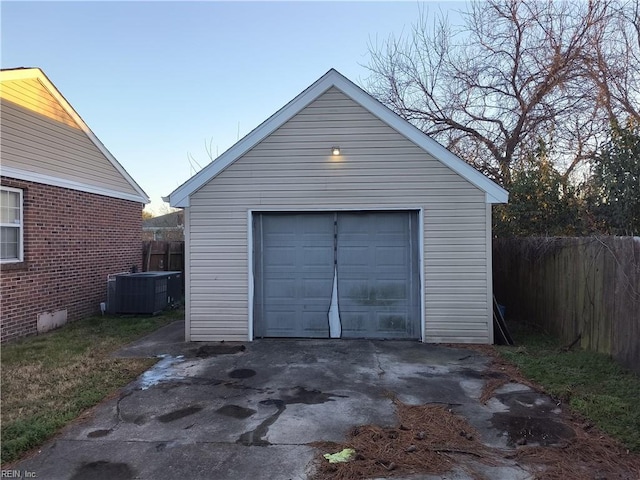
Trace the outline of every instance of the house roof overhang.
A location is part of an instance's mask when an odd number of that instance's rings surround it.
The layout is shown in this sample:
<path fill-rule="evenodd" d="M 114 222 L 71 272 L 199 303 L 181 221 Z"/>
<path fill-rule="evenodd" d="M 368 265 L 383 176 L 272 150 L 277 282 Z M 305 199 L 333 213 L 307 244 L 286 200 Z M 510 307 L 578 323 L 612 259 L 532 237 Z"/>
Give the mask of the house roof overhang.
<path fill-rule="evenodd" d="M 4 69 L 0 70 L 0 81 L 10 81 L 26 79 L 37 79 L 57 101 L 60 105 L 71 117 L 90 140 L 114 167 L 125 179 L 129 183 L 136 193 L 135 194 L 119 192 L 96 187 L 91 189 L 84 189 L 92 193 L 98 193 L 104 195 L 135 201 L 146 204 L 150 201 L 148 196 L 97 137 L 71 105 L 39 67 L 26 68 Z M 37 175 L 31 175 L 26 172 L 16 170 L 15 175 L 26 180 L 37 181 Z M 77 188 L 76 182 L 67 181 L 63 179 L 57 179 L 60 186 L 68 188 Z"/>

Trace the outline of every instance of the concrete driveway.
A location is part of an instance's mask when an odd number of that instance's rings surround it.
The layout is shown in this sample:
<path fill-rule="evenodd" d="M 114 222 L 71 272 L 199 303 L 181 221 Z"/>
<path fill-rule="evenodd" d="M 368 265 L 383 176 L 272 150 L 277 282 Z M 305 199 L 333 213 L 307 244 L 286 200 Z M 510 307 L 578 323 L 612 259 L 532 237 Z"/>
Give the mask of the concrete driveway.
<path fill-rule="evenodd" d="M 549 398 L 539 395 L 523 385 L 510 383 L 499 389 L 491 400 L 485 404 L 478 402 L 486 379 L 488 358 L 471 350 L 409 342 L 352 340 L 261 340 L 245 344 L 186 344 L 180 341 L 183 325 L 178 321 L 118 353 L 121 357 L 165 355 L 153 368 L 120 392 L 118 396 L 99 405 L 86 418 L 72 425 L 35 455 L 13 467 L 49 479 L 108 479 L 112 480 L 180 478 L 199 479 L 306 479 L 313 471 L 313 459 L 320 451 L 309 444 L 322 441 L 343 442 L 353 426 L 369 424 L 392 427 L 398 423 L 392 397 L 411 405 L 434 403 L 449 406 L 454 413 L 464 416 L 479 432 L 481 442 L 488 446 L 509 449 L 525 435 L 529 443 L 550 444 L 571 433 L 560 421 L 560 412 Z M 498 464 L 453 469 L 445 478 L 473 478 L 474 473 L 491 478 L 530 479 L 530 473 L 507 460 Z M 425 475 L 410 478 L 437 478 Z"/>

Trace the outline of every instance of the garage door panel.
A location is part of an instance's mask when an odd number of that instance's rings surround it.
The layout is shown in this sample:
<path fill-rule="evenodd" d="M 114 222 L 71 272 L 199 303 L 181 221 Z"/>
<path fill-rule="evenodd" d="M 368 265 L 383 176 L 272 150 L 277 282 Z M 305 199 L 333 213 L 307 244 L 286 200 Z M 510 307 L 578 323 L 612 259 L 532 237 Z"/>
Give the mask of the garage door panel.
<path fill-rule="evenodd" d="M 254 226 L 254 242 L 256 250 L 256 262 L 254 268 L 256 284 L 255 293 L 254 324 L 256 336 L 285 337 L 328 337 L 327 311 L 332 289 L 334 270 L 333 236 L 334 214 L 257 214 Z"/>
<path fill-rule="evenodd" d="M 378 331 L 387 333 L 388 334 L 402 334 L 407 330 L 409 321 L 407 312 L 377 312 L 377 327 Z"/>
<path fill-rule="evenodd" d="M 285 332 L 296 330 L 296 325 L 298 322 L 298 318 L 299 312 L 295 309 L 288 308 L 284 305 L 280 309 L 278 305 L 271 305 L 269 310 L 266 314 L 265 320 L 270 327 L 271 331 L 276 332 L 280 331 Z"/>
<path fill-rule="evenodd" d="M 338 284 L 338 301 L 344 337 L 389 338 L 419 338 L 419 285 L 417 271 L 417 214 L 412 212 L 339 213 L 337 230 Z"/>
<path fill-rule="evenodd" d="M 394 247 L 376 247 L 375 250 L 374 256 L 376 267 L 380 267 L 384 268 L 389 267 L 394 267 L 398 265 L 407 265 L 409 260 L 408 249 L 402 246 L 398 246 Z"/>
<path fill-rule="evenodd" d="M 341 246 L 341 252 L 340 265 L 353 267 L 360 266 L 364 268 L 364 269 L 368 269 L 369 257 L 370 257 L 369 253 L 366 248 L 359 247 Z M 366 238 L 362 238 L 361 242 L 366 242 Z"/>
<path fill-rule="evenodd" d="M 326 338 L 328 335 L 328 321 L 326 313 L 320 314 L 317 312 L 308 312 L 304 311 L 303 314 L 303 321 L 306 325 L 305 330 L 306 332 L 310 332 L 314 335 L 309 335 L 314 337 Z"/>
<path fill-rule="evenodd" d="M 321 300 L 326 303 L 326 279 L 310 279 L 308 278 L 303 280 L 301 287 L 302 289 L 301 295 L 307 299 L 312 299 Z"/>
<path fill-rule="evenodd" d="M 306 258 L 301 262 L 304 268 L 310 269 L 313 267 L 319 267 L 322 272 L 326 271 L 327 267 L 327 263 L 333 264 L 334 253 L 333 246 L 323 247 L 319 247 L 303 246 L 302 253 Z M 329 242 L 333 242 L 333 238 L 328 238 L 323 241 Z"/>
<path fill-rule="evenodd" d="M 287 301 L 295 296 L 297 286 L 295 280 L 278 278 L 277 276 L 271 276 L 265 284 L 265 289 L 264 287 L 265 296 L 269 298 L 271 302 L 282 301 Z"/>
<path fill-rule="evenodd" d="M 288 268 L 296 265 L 295 256 L 291 255 L 292 250 L 295 246 L 286 246 L 282 245 L 277 247 L 271 247 L 264 250 L 264 264 L 270 267 L 279 267 Z M 270 241 L 276 241 L 278 240 L 270 239 Z"/>
<path fill-rule="evenodd" d="M 404 302 L 408 299 L 408 286 L 403 278 L 395 280 L 376 281 L 364 277 L 346 280 L 340 280 L 339 298 L 346 300 L 341 303 L 341 311 L 348 308 L 350 304 L 385 306 L 393 303 Z"/>

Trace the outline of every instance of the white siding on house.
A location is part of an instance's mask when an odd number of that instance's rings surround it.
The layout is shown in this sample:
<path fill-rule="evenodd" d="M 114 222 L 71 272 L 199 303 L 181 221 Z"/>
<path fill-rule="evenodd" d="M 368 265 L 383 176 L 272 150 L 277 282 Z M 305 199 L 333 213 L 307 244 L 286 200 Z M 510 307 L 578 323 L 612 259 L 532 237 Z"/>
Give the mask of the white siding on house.
<path fill-rule="evenodd" d="M 232 340 L 245 341 L 248 337 L 248 245 L 247 210 L 270 211 L 412 209 L 422 209 L 424 227 L 425 341 L 491 343 L 488 310 L 487 221 L 485 193 L 429 155 L 334 87 L 318 98 L 190 197 L 190 208 L 186 209 L 189 256 L 189 306 L 191 341 Z M 332 157 L 329 152 L 332 145 L 340 145 L 341 157 Z"/>
<path fill-rule="evenodd" d="M 37 78 L 3 81 L 0 92 L 1 102 L 0 132 L 2 143 L 2 166 L 25 170 L 37 174 L 63 179 L 98 188 L 138 196 L 139 193 L 102 153 L 74 120 L 62 107 Z"/>

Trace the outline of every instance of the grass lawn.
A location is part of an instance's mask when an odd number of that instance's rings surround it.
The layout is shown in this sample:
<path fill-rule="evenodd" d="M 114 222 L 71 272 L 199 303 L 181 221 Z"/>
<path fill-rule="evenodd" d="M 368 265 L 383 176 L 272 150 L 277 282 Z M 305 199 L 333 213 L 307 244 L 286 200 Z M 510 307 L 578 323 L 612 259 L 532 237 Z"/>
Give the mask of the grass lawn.
<path fill-rule="evenodd" d="M 57 330 L 41 335 L 30 337 L 2 346 L 1 355 L 1 464 L 13 461 L 29 450 L 41 444 L 66 424 L 119 388 L 127 384 L 154 363 L 155 359 L 116 359 L 110 357 L 111 353 L 135 339 L 173 321 L 183 318 L 183 310 L 176 310 L 152 317 L 129 317 L 95 316 L 71 323 Z"/>
<path fill-rule="evenodd" d="M 499 353 L 507 360 L 516 365 L 525 376 L 542 386 L 549 394 L 559 399 L 603 431 L 618 439 L 631 451 L 640 452 L 640 377 L 624 369 L 606 355 L 583 350 L 576 347 L 567 352 L 555 338 L 530 328 L 510 324 L 513 331 L 517 347 L 498 347 Z"/>

